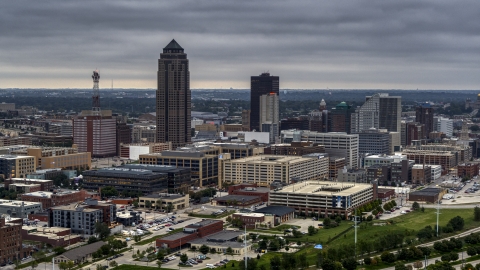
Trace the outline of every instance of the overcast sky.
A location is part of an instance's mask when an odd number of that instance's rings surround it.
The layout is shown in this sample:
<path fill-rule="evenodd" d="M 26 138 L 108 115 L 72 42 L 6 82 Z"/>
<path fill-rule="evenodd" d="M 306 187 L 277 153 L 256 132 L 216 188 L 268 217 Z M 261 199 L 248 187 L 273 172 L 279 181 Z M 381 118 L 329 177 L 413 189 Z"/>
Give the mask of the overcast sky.
<path fill-rule="evenodd" d="M 279 76 L 281 89 L 363 89 L 367 88 L 390 89 L 480 89 L 480 1 L 419 1 L 317 1 L 261 1 L 230 1 L 226 0 L 210 1 L 98 1 L 2 1 L 0 12 L 0 88 L 92 88 L 91 72 L 98 67 L 101 75 L 100 88 L 110 88 L 112 78 L 115 88 L 156 88 L 157 60 L 162 49 L 174 38 L 185 50 L 190 61 L 191 88 L 250 88 L 250 76 L 266 71 Z"/>

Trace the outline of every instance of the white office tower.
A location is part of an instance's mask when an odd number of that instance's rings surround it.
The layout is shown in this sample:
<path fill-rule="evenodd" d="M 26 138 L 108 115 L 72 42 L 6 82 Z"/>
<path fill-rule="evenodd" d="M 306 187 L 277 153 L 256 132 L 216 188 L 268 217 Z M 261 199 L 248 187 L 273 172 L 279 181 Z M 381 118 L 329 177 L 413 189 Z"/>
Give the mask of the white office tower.
<path fill-rule="evenodd" d="M 440 117 L 434 117 L 434 127 L 435 131 L 438 131 L 443 133 L 448 137 L 452 137 L 453 135 L 453 120 L 448 118 Z"/>
<path fill-rule="evenodd" d="M 371 128 L 382 129 L 386 129 L 390 132 L 401 132 L 401 96 L 390 96 L 386 93 L 378 93 L 371 96 L 367 96 L 364 104 L 356 109 L 354 114 L 353 112 L 351 116 L 351 133 L 358 133 Z"/>

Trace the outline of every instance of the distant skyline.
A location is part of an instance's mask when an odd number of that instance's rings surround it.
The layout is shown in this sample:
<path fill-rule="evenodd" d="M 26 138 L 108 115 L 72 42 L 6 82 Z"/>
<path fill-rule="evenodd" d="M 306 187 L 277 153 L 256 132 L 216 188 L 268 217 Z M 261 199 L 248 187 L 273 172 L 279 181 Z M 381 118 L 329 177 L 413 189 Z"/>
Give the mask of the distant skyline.
<path fill-rule="evenodd" d="M 36 1 L 19 0 L 3 2 L 0 15 L 0 88 L 92 88 L 91 72 L 97 68 L 101 73 L 100 88 L 116 88 L 156 88 L 157 61 L 164 45 L 174 38 L 184 49 L 190 60 L 190 84 L 192 89 L 250 89 L 250 76 L 255 76 L 267 71 L 280 78 L 280 89 L 463 89 L 480 89 L 480 50 L 478 46 L 480 38 L 480 2 L 468 0 L 460 2 L 439 0 L 423 1 L 365 1 L 243 1 L 223 0 L 201 1 L 92 1 Z"/>

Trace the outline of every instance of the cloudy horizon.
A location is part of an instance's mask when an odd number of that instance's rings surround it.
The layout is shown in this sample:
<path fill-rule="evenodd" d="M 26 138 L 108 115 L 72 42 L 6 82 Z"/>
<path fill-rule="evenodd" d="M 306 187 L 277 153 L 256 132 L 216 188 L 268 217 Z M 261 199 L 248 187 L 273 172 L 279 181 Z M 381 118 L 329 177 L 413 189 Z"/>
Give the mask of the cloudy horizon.
<path fill-rule="evenodd" d="M 203 1 L 36 1 L 17 0 L 3 3 L 0 15 L 0 88 L 92 88 L 91 73 L 96 68 L 100 70 L 102 88 L 110 88 L 112 79 L 116 88 L 156 88 L 157 59 L 163 48 L 174 38 L 184 49 L 190 61 L 190 74 L 191 88 L 234 88 L 249 89 L 251 76 L 267 71 L 280 77 L 280 88 L 286 89 L 480 89 L 480 50 L 477 44 L 480 39 L 480 3 L 476 1 L 313 1 L 229 1 L 225 0 Z"/>

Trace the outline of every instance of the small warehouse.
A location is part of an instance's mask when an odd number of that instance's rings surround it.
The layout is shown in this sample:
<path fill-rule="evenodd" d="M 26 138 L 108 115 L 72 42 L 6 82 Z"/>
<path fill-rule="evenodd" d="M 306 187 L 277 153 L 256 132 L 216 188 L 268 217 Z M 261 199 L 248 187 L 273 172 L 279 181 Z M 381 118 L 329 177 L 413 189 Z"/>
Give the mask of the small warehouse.
<path fill-rule="evenodd" d="M 409 200 L 412 202 L 421 202 L 434 203 L 438 202 L 438 200 L 442 198 L 444 194 L 446 194 L 447 190 L 446 189 L 436 188 L 426 188 L 421 190 L 412 192 L 409 195 Z"/>

